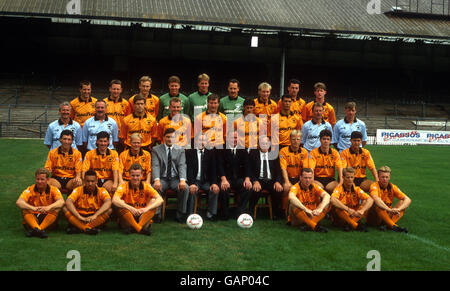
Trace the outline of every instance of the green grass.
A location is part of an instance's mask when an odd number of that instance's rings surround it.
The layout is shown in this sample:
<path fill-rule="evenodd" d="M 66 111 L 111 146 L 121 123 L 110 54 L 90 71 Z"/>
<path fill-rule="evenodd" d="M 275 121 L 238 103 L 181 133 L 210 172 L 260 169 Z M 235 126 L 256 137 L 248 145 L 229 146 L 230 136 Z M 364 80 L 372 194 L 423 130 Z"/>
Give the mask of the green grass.
<path fill-rule="evenodd" d="M 378 167 L 385 164 L 393 168 L 393 182 L 412 198 L 413 203 L 399 223 L 410 230 L 409 234 L 381 232 L 371 227 L 368 233 L 347 233 L 332 227 L 327 220 L 322 223 L 331 229 L 327 234 L 304 232 L 285 225 L 283 221 L 270 221 L 266 212 L 260 211 L 253 227 L 247 230 L 238 228 L 234 220 L 214 223 L 206 221 L 200 230 L 194 231 L 172 221 L 173 212 L 168 213 L 169 217 L 163 224 L 154 224 L 152 237 L 121 234 L 115 222 L 110 222 L 105 230 L 97 236 L 77 235 L 67 235 L 64 230 L 67 223 L 64 217 L 60 217 L 60 226 L 58 230 L 49 233 L 49 239 L 26 238 L 21 223 L 21 215 L 14 203 L 22 191 L 34 182 L 33 174 L 36 168 L 43 166 L 48 152 L 41 140 L 22 140 L 0 139 L 1 161 L 0 178 L 0 217 L 1 225 L 0 248 L 0 270 L 65 270 L 69 260 L 66 255 L 69 250 L 78 250 L 81 255 L 81 270 L 307 270 L 365 270 L 369 261 L 366 257 L 368 250 L 378 250 L 381 254 L 381 270 L 450 270 L 450 237 L 449 218 L 450 184 L 446 183 L 450 173 L 449 161 L 450 147 L 416 147 L 376 146 L 368 147 Z"/>

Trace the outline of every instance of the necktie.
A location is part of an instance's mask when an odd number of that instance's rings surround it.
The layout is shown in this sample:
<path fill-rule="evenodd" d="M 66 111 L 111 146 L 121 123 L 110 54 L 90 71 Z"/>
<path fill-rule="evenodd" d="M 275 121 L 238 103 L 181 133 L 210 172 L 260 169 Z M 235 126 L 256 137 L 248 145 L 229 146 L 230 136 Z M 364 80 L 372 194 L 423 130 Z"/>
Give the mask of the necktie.
<path fill-rule="evenodd" d="M 238 177 L 239 166 L 239 162 L 237 161 L 236 154 L 236 149 L 232 149 L 233 157 L 231 165 L 233 165 L 231 171 L 232 169 L 233 177 L 233 181 L 236 181 Z"/>
<path fill-rule="evenodd" d="M 266 154 L 263 154 L 263 179 L 268 179 L 267 166 Z"/>
<path fill-rule="evenodd" d="M 199 168 L 200 174 L 200 180 L 202 184 L 203 182 L 204 179 L 203 178 L 204 172 L 202 168 L 203 164 L 204 154 L 204 150 L 200 150 L 200 170 Z"/>
<path fill-rule="evenodd" d="M 167 175 L 166 173 L 167 179 L 171 179 L 172 169 L 172 161 L 171 152 L 171 148 L 168 148 L 168 156 L 167 163 L 168 161 L 167 168 Z"/>

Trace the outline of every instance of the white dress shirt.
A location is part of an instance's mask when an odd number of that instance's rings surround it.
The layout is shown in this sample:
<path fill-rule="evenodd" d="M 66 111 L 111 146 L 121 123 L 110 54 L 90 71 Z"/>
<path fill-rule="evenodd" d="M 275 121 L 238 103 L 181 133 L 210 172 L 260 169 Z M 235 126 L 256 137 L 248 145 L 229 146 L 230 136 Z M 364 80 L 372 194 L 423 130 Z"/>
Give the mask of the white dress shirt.
<path fill-rule="evenodd" d="M 267 163 L 267 178 L 270 179 L 271 179 L 271 174 L 270 170 L 269 161 L 268 152 L 264 152 L 266 153 L 260 151 L 260 158 L 261 162 L 259 178 L 263 178 L 263 163 Z"/>

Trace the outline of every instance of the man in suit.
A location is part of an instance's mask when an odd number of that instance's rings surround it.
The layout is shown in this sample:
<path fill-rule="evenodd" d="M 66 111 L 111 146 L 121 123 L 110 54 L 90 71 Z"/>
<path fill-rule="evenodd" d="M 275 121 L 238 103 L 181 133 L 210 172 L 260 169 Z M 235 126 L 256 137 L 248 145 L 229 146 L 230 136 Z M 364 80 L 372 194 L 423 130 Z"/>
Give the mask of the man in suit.
<path fill-rule="evenodd" d="M 252 184 L 250 178 L 250 170 L 248 166 L 248 151 L 243 148 L 237 148 L 237 132 L 233 132 L 233 143 L 229 145 L 228 143 L 226 149 L 216 149 L 217 155 L 217 173 L 220 178 L 220 191 L 219 198 L 221 203 L 222 213 L 222 217 L 225 221 L 230 217 L 229 208 L 229 203 L 230 191 L 234 189 L 235 195 L 239 193 L 239 199 L 236 211 L 234 216 L 237 217 L 246 211 L 247 205 L 251 194 Z"/>
<path fill-rule="evenodd" d="M 267 190 L 271 194 L 274 211 L 277 216 L 280 216 L 281 208 L 281 198 L 283 191 L 281 172 L 279 157 L 276 154 L 275 156 L 269 152 L 271 145 L 270 137 L 265 136 L 261 136 L 258 149 L 251 150 L 249 156 L 249 162 L 251 178 L 251 181 L 253 185 L 251 198 L 250 199 L 250 210 L 253 216 L 253 210 L 262 194 L 262 190 Z"/>
<path fill-rule="evenodd" d="M 194 211 L 195 200 L 199 190 L 202 190 L 208 193 L 208 209 L 206 213 L 206 218 L 211 221 L 217 221 L 217 211 L 219 188 L 217 184 L 216 164 L 215 153 L 214 149 L 210 150 L 206 149 L 205 147 L 207 140 L 206 135 L 202 134 L 196 139 L 197 143 L 194 149 L 186 150 L 187 176 L 187 182 L 189 186 L 189 193 L 188 206 L 187 208 L 188 214 L 192 214 Z"/>
<path fill-rule="evenodd" d="M 151 160 L 153 184 L 153 188 L 155 189 L 164 197 L 166 190 L 170 189 L 177 192 L 177 211 L 175 220 L 181 223 L 185 222 L 187 211 L 187 203 L 189 192 L 186 182 L 187 177 L 186 172 L 186 165 L 185 150 L 182 148 L 174 145 L 175 129 L 171 128 L 167 128 L 164 133 L 164 143 L 153 148 L 152 151 Z M 159 215 L 160 210 L 158 210 Z"/>

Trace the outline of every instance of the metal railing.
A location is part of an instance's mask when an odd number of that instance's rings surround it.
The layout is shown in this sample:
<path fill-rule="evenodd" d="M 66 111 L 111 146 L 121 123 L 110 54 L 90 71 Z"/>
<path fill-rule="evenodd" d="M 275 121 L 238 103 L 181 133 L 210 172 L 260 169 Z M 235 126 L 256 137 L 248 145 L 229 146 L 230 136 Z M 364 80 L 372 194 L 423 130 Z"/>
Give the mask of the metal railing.
<path fill-rule="evenodd" d="M 32 124 L 28 122 L 16 122 L 10 123 L 4 122 L 0 122 L 0 138 L 4 137 L 23 138 L 40 138 L 40 139 L 44 138 L 47 130 L 48 124 L 46 123 L 40 122 Z"/>
<path fill-rule="evenodd" d="M 40 122 L 47 123 L 54 121 L 49 118 L 51 113 L 57 113 L 59 106 L 57 105 L 47 105 L 33 104 L 21 105 L 17 106 L 13 104 L 9 104 L 6 106 L 0 106 L 0 121 L 5 122 L 9 124 L 13 122 L 22 122 L 26 121 L 32 123 Z M 27 113 L 32 110 L 34 115 L 29 117 L 25 116 L 19 120 L 15 120 L 14 113 L 20 113 L 24 111 Z"/>

